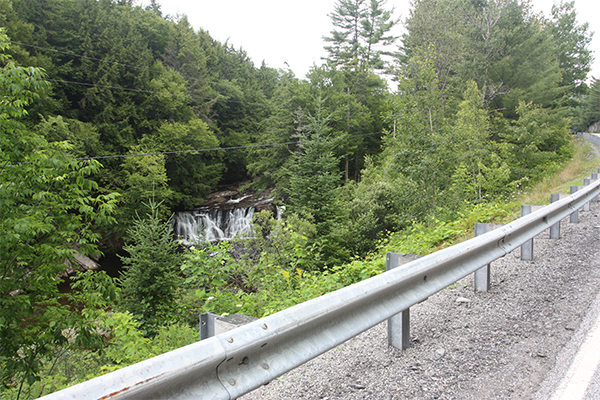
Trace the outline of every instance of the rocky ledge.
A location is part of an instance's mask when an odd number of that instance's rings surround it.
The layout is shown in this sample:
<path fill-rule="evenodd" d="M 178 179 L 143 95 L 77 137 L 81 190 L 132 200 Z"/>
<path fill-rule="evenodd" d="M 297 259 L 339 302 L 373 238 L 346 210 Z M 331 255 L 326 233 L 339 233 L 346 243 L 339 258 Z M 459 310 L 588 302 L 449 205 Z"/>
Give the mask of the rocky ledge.
<path fill-rule="evenodd" d="M 206 197 L 206 201 L 198 206 L 197 209 L 215 209 L 228 210 L 236 208 L 242 208 L 255 207 L 257 212 L 265 210 L 274 211 L 272 204 L 273 198 L 273 189 L 268 189 L 264 191 L 260 192 L 247 188 L 249 182 L 245 182 L 234 187 L 224 189 L 210 194 Z"/>

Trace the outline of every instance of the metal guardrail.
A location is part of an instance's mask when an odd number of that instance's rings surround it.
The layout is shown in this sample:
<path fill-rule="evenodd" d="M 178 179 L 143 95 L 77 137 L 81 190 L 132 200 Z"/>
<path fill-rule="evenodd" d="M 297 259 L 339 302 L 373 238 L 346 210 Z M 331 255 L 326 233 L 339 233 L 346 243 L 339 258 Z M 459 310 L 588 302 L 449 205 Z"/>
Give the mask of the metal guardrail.
<path fill-rule="evenodd" d="M 184 347 L 46 396 L 46 400 L 62 399 L 234 399 L 249 392 L 389 318 L 403 311 L 517 248 L 522 244 L 578 210 L 600 193 L 600 181 L 596 181 L 573 194 L 495 230 L 416 260 L 366 280 L 295 306 L 225 333 Z"/>
<path fill-rule="evenodd" d="M 600 135 L 598 134 L 589 133 L 585 132 L 576 132 L 577 136 L 582 137 L 590 141 L 595 144 L 600 146 Z"/>

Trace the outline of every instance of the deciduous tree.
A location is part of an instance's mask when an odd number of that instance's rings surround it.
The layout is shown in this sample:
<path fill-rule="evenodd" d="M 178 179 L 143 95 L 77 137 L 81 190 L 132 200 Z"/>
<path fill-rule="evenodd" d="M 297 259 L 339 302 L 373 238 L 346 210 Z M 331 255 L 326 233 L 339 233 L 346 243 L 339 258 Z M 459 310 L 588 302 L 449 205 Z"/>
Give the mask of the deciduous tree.
<path fill-rule="evenodd" d="M 67 341 L 64 329 L 74 329 L 77 318 L 70 306 L 59 303 L 58 285 L 69 264 L 75 264 L 74 255 L 78 253 L 94 257 L 98 252 L 97 244 L 99 237 L 96 227 L 113 222 L 111 215 L 115 205 L 115 194 L 95 195 L 98 185 L 88 177 L 98 172 L 101 166 L 97 161 L 79 162 L 70 155 L 71 147 L 64 142 L 49 143 L 40 135 L 28 130 L 20 120 L 27 114 L 26 107 L 33 102 L 48 85 L 43 79 L 43 70 L 20 67 L 3 53 L 0 57 L 3 66 L 0 70 L 0 201 L 0 318 L 0 378 L 3 385 L 15 385 L 15 375 L 22 379 L 17 385 L 37 380 L 41 358 L 50 355 L 54 349 Z M 9 38 L 0 32 L 0 49 L 7 50 Z"/>

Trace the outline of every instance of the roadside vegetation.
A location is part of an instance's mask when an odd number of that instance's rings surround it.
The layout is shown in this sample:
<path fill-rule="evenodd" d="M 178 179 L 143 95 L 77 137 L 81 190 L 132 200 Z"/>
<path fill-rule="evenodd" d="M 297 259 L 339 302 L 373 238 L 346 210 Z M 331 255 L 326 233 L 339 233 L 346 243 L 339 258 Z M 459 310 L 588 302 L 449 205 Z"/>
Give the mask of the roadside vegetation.
<path fill-rule="evenodd" d="M 333 31 L 323 39 L 329 57 L 300 79 L 290 71 L 255 66 L 245 51 L 215 41 L 205 31 L 192 29 L 185 16 L 163 16 L 155 0 L 145 9 L 128 1 L 68 1 L 0 0 L 0 173 L 0 381 L 3 399 L 31 399 L 199 340 L 198 314 L 210 311 L 261 317 L 384 272 L 386 251 L 425 255 L 471 237 L 475 222 L 507 222 L 517 217 L 520 203 L 547 203 L 551 192 L 564 192 L 597 167 L 598 153 L 569 134 L 599 121 L 598 80 L 587 81 L 591 60 L 588 26 L 578 24 L 573 2 L 556 4 L 549 17 L 534 14 L 523 0 L 462 1 L 417 0 L 405 22 L 406 32 L 401 39 L 388 33 L 398 21 L 384 0 L 338 1 L 331 14 Z M 175 244 L 168 220 L 173 211 L 193 208 L 220 185 L 244 181 L 256 190 L 275 189 L 277 203 L 287 208 L 282 220 L 265 211 L 255 214 L 253 236 L 220 243 L 199 242 L 187 249 Z M 124 268 L 118 280 L 101 271 L 77 272 L 77 259 L 120 253 Z"/>

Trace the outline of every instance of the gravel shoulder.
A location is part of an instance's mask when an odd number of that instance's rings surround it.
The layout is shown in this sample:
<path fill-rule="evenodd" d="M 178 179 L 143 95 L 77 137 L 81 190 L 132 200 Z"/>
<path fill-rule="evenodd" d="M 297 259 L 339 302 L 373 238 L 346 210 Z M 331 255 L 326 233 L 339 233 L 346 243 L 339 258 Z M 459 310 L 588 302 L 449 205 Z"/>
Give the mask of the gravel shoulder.
<path fill-rule="evenodd" d="M 519 249 L 492 263 L 492 287 L 488 293 L 474 293 L 471 275 L 431 297 L 426 301 L 411 308 L 411 347 L 404 352 L 387 346 L 387 324 L 384 322 L 241 398 L 245 400 L 292 399 L 498 399 L 529 399 L 534 397 L 548 373 L 554 369 L 562 349 L 577 332 L 588 309 L 600 291 L 600 203 L 592 203 L 590 212 L 579 212 L 579 224 L 570 224 L 567 217 L 561 224 L 561 240 L 551 240 L 547 230 L 534 239 L 534 261 L 521 261 Z"/>

